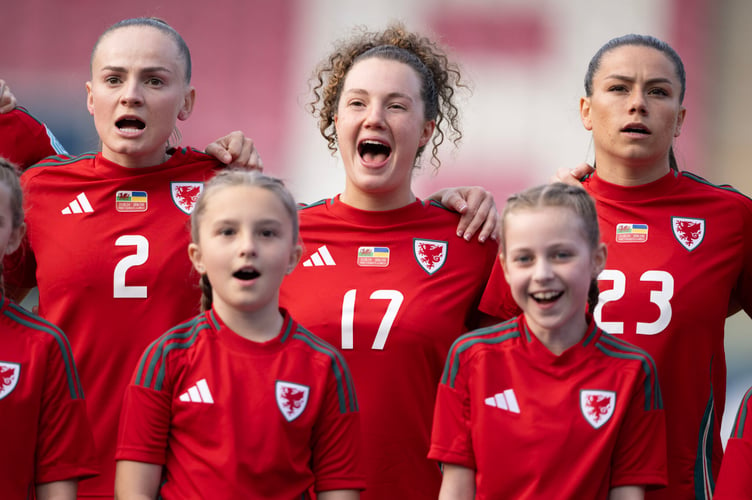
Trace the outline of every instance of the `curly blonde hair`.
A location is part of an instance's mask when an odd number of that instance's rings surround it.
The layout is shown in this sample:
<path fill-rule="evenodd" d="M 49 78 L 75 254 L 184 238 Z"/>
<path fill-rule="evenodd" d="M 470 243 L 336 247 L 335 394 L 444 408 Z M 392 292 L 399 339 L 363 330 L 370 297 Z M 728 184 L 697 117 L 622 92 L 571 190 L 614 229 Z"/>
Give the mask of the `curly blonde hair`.
<path fill-rule="evenodd" d="M 425 36 L 408 31 L 401 23 L 396 23 L 379 32 L 367 31 L 366 27 L 358 27 L 352 37 L 337 42 L 332 53 L 318 65 L 311 80 L 312 101 L 308 103 L 308 109 L 318 120 L 320 133 L 328 141 L 328 147 L 333 155 L 337 150 L 337 141 L 334 121 L 345 78 L 355 63 L 366 58 L 379 58 L 403 62 L 415 70 L 421 81 L 421 95 L 424 104 L 426 120 L 436 120 L 436 130 L 432 140 L 432 163 L 435 168 L 439 167 L 438 149 L 447 136 L 457 148 L 462 137 L 459 109 L 454 101 L 457 89 L 469 89 L 467 85 L 461 78 L 459 67 L 450 61 L 445 52 L 437 43 Z M 416 159 L 421 155 L 426 146 L 418 148 Z"/>

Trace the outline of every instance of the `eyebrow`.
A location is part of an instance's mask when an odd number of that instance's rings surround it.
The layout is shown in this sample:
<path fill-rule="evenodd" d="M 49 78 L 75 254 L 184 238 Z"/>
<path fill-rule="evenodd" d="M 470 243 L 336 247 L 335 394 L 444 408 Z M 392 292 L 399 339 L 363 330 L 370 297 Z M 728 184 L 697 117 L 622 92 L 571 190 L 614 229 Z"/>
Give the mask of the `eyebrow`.
<path fill-rule="evenodd" d="M 414 99 L 408 94 L 397 92 L 392 92 L 386 95 L 389 98 L 403 98 L 411 101 Z M 350 93 L 366 95 L 370 93 L 364 89 L 355 88 L 349 89 L 344 91 L 343 94 L 348 94 Z"/>
<path fill-rule="evenodd" d="M 147 67 L 137 70 L 141 73 L 147 73 L 164 72 L 171 73 L 171 70 L 169 68 L 160 66 L 156 66 L 152 67 Z M 107 65 L 101 68 L 102 71 L 110 71 L 123 73 L 128 71 L 125 67 Z"/>
<path fill-rule="evenodd" d="M 623 81 L 634 82 L 636 78 L 623 75 L 616 74 L 606 75 L 605 79 L 614 79 Z M 647 80 L 647 84 L 665 83 L 674 85 L 674 81 L 669 78 L 661 77 L 653 78 Z"/>

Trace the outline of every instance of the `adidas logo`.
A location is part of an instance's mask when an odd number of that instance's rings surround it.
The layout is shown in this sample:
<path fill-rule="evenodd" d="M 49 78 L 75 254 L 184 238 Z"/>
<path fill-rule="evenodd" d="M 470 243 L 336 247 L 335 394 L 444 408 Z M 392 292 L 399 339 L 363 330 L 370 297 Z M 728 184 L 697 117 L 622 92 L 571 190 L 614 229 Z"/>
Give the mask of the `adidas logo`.
<path fill-rule="evenodd" d="M 207 384 L 206 379 L 202 379 L 192 386 L 185 392 L 179 396 L 179 400 L 185 402 L 213 404 L 214 402 L 211 393 Z"/>
<path fill-rule="evenodd" d="M 325 244 L 316 250 L 310 257 L 303 262 L 303 267 L 333 266 L 337 266 L 335 262 L 328 250 Z"/>
<path fill-rule="evenodd" d="M 520 414 L 520 409 L 515 395 L 513 389 L 508 389 L 500 393 L 498 393 L 491 397 L 485 398 L 485 404 L 489 406 L 508 411 L 512 413 Z"/>
<path fill-rule="evenodd" d="M 65 215 L 72 214 L 89 213 L 93 213 L 94 211 L 87 198 L 84 192 L 82 192 L 65 208 L 61 210 L 61 213 Z"/>

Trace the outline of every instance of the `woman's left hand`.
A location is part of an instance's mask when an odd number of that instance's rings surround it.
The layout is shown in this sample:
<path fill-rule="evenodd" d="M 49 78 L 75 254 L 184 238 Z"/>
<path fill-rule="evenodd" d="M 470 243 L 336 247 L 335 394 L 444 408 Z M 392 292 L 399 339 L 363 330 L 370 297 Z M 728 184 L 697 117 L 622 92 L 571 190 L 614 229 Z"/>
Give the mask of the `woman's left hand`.
<path fill-rule="evenodd" d="M 246 136 L 242 131 L 234 131 L 227 135 L 218 139 L 207 146 L 205 152 L 228 166 L 259 170 L 263 171 L 263 163 L 259 154 L 252 140 Z"/>
<path fill-rule="evenodd" d="M 480 186 L 461 186 L 463 187 L 445 188 L 432 195 L 428 198 L 440 202 L 445 206 L 458 212 L 461 216 L 457 229 L 457 235 L 468 241 L 477 233 L 479 242 L 485 242 L 489 237 L 496 241 L 500 227 L 500 219 L 493 196 L 490 192 Z"/>

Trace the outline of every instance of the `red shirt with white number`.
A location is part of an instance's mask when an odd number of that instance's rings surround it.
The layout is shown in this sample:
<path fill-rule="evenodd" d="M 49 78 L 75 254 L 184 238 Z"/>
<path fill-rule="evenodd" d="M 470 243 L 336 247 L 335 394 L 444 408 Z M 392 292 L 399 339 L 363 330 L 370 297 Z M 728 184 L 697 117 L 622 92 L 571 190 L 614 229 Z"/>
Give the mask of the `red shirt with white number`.
<path fill-rule="evenodd" d="M 21 178 L 25 192 L 27 239 L 23 248 L 13 255 L 24 259 L 20 262 L 5 261 L 6 279 L 9 285 L 26 288 L 39 286 L 39 314 L 68 333 L 87 398 L 88 411 L 101 461 L 101 476 L 80 484 L 79 495 L 112 497 L 114 488 L 114 451 L 122 396 L 133 369 L 143 349 L 166 330 L 198 312 L 200 296 L 197 274 L 193 273 L 187 254 L 189 214 L 204 181 L 211 177 L 220 164 L 201 152 L 187 149 L 177 151 L 164 164 L 146 168 L 124 168 L 93 153 L 75 157 L 52 157 L 27 170 Z"/>
<path fill-rule="evenodd" d="M 431 421 L 437 386 L 450 344 L 471 324 L 491 269 L 496 264 L 497 244 L 468 242 L 456 236 L 457 214 L 433 202 L 418 201 L 397 210 L 374 212 L 354 209 L 334 197 L 300 209 L 301 233 L 305 250 L 301 262 L 283 282 L 280 302 L 300 322 L 342 351 L 353 374 L 361 411 L 367 487 L 362 499 L 437 499 L 441 476 L 438 466 L 427 459 Z"/>

